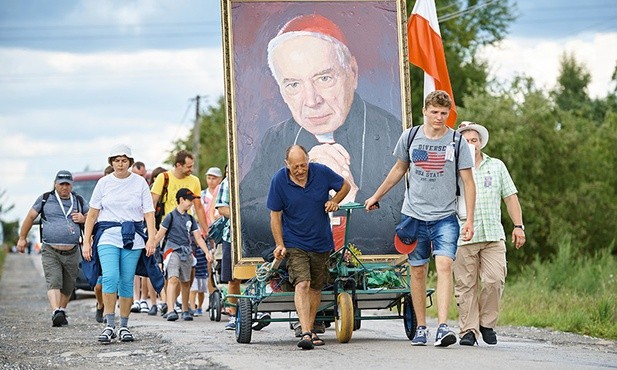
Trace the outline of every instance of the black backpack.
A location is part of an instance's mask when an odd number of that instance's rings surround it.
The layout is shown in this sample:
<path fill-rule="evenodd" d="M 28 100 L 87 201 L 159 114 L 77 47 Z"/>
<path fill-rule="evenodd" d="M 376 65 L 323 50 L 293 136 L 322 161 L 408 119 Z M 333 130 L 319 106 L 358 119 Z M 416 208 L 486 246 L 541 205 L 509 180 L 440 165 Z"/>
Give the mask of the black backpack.
<path fill-rule="evenodd" d="M 458 132 L 454 131 L 452 140 L 455 144 L 455 172 L 456 192 L 456 196 L 460 196 L 460 188 L 458 182 L 459 170 L 458 172 L 459 162 L 459 154 L 461 142 L 462 135 Z M 418 131 L 421 126 L 416 126 L 412 128 L 408 138 L 407 151 L 409 152 L 413 141 Z"/>
<path fill-rule="evenodd" d="M 41 205 L 41 211 L 40 213 L 41 223 L 39 228 L 40 234 L 41 243 L 43 239 L 42 237 L 43 229 L 43 220 L 46 220 L 44 209 L 45 209 L 45 205 L 50 195 L 56 191 L 51 191 L 43 194 Z M 77 204 L 78 212 L 83 214 L 83 212 L 85 201 L 82 196 L 72 191 L 71 194 L 73 196 L 77 199 Z M 84 233 L 84 224 L 78 224 L 80 231 L 80 245 L 82 241 Z"/>

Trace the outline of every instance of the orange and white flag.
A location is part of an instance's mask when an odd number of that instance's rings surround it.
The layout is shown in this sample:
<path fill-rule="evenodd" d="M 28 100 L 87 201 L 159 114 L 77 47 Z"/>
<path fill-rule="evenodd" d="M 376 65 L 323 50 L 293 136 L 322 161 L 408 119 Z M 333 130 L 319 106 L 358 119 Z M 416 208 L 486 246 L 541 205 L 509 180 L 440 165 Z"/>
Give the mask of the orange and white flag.
<path fill-rule="evenodd" d="M 434 0 L 417 0 L 412 11 L 408 24 L 408 36 L 409 58 L 410 62 L 424 70 L 424 97 L 434 90 L 442 90 L 447 91 L 454 103 L 454 97 L 447 68 L 444 49 L 443 47 Z M 454 128 L 457 118 L 456 108 L 453 103 L 447 122 L 447 125 Z"/>

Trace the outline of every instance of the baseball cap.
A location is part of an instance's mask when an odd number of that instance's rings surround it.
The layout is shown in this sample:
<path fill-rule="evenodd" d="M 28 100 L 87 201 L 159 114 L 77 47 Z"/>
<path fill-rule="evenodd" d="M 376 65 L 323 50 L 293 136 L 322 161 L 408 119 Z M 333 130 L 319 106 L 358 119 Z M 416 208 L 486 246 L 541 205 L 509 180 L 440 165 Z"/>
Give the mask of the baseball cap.
<path fill-rule="evenodd" d="M 192 191 L 186 188 L 182 188 L 178 190 L 176 194 L 176 199 L 178 202 L 180 198 L 183 198 L 188 200 L 192 200 L 196 198 L 197 198 Z"/>
<path fill-rule="evenodd" d="M 408 217 L 396 226 L 396 233 L 394 239 L 395 248 L 399 253 L 404 254 L 408 254 L 412 252 L 415 248 L 417 244 L 417 240 L 418 228 L 419 220 L 412 217 Z"/>
<path fill-rule="evenodd" d="M 60 170 L 56 175 L 55 179 L 55 183 L 58 184 L 67 183 L 72 185 L 73 183 L 73 178 L 72 173 L 66 170 Z"/>
<path fill-rule="evenodd" d="M 222 172 L 220 168 L 216 167 L 211 167 L 207 170 L 206 175 L 212 175 L 218 177 L 222 177 Z"/>

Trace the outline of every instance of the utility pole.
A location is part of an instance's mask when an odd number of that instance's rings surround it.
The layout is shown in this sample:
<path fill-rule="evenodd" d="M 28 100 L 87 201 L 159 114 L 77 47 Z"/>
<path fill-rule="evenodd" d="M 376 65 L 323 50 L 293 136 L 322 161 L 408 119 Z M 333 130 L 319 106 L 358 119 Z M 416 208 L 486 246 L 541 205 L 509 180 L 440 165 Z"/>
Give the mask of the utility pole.
<path fill-rule="evenodd" d="M 194 164 L 193 173 L 200 178 L 201 178 L 199 170 L 200 136 L 200 98 L 202 98 L 198 95 L 194 98 L 196 102 L 195 118 L 193 134 L 193 146 Z"/>

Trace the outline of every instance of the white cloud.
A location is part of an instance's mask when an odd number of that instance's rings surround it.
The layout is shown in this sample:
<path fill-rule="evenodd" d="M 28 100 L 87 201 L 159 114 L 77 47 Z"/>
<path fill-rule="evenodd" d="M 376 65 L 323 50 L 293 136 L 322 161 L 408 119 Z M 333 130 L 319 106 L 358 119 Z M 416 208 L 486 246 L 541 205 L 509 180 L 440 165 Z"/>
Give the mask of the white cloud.
<path fill-rule="evenodd" d="M 559 59 L 564 52 L 573 53 L 579 63 L 583 63 L 588 69 L 592 76 L 592 80 L 589 86 L 589 94 L 593 97 L 604 97 L 614 86 L 611 81 L 611 77 L 617 62 L 617 33 L 611 33 L 598 33 L 593 35 L 572 37 L 560 40 L 550 39 L 509 38 L 505 40 L 498 46 L 485 48 L 480 54 L 489 61 L 492 68 L 490 73 L 500 81 L 510 81 L 516 74 L 524 74 L 533 78 L 539 87 L 548 88 L 554 88 L 559 71 Z"/>

